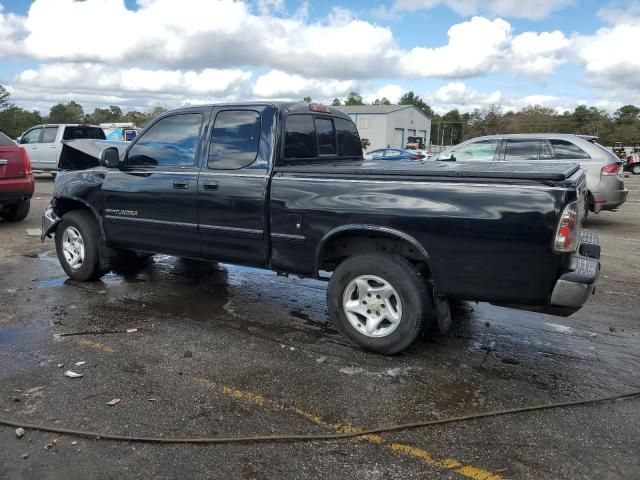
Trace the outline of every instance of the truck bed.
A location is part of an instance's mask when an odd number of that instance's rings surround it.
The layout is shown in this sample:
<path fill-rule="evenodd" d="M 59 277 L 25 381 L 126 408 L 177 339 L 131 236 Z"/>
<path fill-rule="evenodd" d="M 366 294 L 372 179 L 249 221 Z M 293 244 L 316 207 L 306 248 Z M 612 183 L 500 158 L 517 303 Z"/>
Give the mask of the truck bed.
<path fill-rule="evenodd" d="M 384 175 L 430 177 L 453 177 L 487 179 L 530 180 L 553 181 L 566 181 L 581 168 L 575 163 L 540 162 L 539 164 L 526 163 L 484 162 L 436 162 L 430 161 L 410 163 L 406 162 L 395 162 L 374 161 L 370 162 L 330 163 L 311 165 L 278 167 L 276 171 L 292 173 L 329 174 L 333 176 L 356 175 Z"/>

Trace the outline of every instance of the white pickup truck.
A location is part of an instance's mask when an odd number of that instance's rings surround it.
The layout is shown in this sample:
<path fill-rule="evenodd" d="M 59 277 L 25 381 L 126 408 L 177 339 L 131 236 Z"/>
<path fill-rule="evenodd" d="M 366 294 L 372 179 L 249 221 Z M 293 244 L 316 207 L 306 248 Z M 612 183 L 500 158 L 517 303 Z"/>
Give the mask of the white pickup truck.
<path fill-rule="evenodd" d="M 17 142 L 23 146 L 27 151 L 34 171 L 43 171 L 55 173 L 57 170 L 60 157 L 62 150 L 62 144 L 63 140 L 85 139 L 102 140 L 106 139 L 103 129 L 97 126 L 82 124 L 47 124 L 34 126 L 18 137 Z"/>

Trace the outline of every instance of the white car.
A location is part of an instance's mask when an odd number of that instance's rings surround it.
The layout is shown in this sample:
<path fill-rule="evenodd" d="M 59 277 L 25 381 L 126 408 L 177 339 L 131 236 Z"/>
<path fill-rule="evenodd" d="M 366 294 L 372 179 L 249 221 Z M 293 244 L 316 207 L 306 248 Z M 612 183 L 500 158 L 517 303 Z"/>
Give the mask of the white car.
<path fill-rule="evenodd" d="M 33 170 L 37 172 L 54 172 L 58 170 L 58 165 L 62 149 L 62 141 L 67 140 L 83 139 L 102 140 L 106 139 L 104 131 L 98 126 L 82 124 L 48 124 L 35 126 L 23 133 L 16 141 L 27 150 Z"/>

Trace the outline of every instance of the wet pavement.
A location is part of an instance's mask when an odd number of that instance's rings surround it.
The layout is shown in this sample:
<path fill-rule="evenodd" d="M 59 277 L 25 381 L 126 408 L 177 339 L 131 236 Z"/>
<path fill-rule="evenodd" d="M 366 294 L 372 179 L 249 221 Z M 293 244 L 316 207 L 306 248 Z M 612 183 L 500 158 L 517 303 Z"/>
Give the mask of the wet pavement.
<path fill-rule="evenodd" d="M 0 417 L 34 423 L 117 434 L 168 437 L 234 436 L 282 433 L 331 433 L 544 403 L 584 399 L 640 389 L 640 177 L 626 179 L 631 199 L 618 211 L 589 217 L 587 226 L 599 233 L 603 247 L 602 270 L 598 291 L 587 306 L 571 317 L 560 318 L 473 303 L 455 312 L 455 326 L 448 335 L 420 340 L 403 355 L 385 357 L 354 350 L 328 323 L 323 282 L 280 277 L 265 271 L 158 256 L 137 276 L 106 275 L 101 282 L 81 284 L 69 280 L 59 266 L 52 241 L 42 243 L 25 230 L 39 227 L 39 216 L 49 199 L 53 181 L 41 176 L 28 220 L 13 224 L 0 222 Z M 204 446 L 138 444 L 89 439 L 31 431 L 18 440 L 12 428 L 0 426 L 0 478 L 246 478 L 347 478 L 370 479 L 423 478 L 640 478 L 640 398 L 593 405 L 527 413 L 341 441 Z M 84 375 L 74 380 L 63 375 L 67 369 Z M 117 398 L 121 401 L 112 407 L 106 403 Z"/>

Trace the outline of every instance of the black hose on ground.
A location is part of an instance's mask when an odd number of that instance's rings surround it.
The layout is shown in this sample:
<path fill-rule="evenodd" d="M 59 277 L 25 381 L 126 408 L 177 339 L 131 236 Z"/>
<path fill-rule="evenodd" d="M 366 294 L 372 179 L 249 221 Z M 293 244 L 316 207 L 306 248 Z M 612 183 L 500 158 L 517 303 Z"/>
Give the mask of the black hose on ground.
<path fill-rule="evenodd" d="M 13 427 L 20 427 L 25 429 L 42 431 L 74 436 L 114 441 L 172 444 L 182 443 L 197 444 L 219 444 L 265 442 L 287 442 L 333 440 L 345 439 L 370 435 L 467 421 L 520 413 L 593 404 L 640 396 L 640 390 L 620 394 L 589 399 L 531 406 L 486 412 L 436 420 L 430 420 L 385 426 L 345 433 L 306 434 L 255 435 L 239 437 L 166 438 L 160 437 L 146 437 L 110 434 L 97 432 L 75 430 L 35 424 L 26 424 L 22 422 L 0 418 L 0 424 Z"/>

